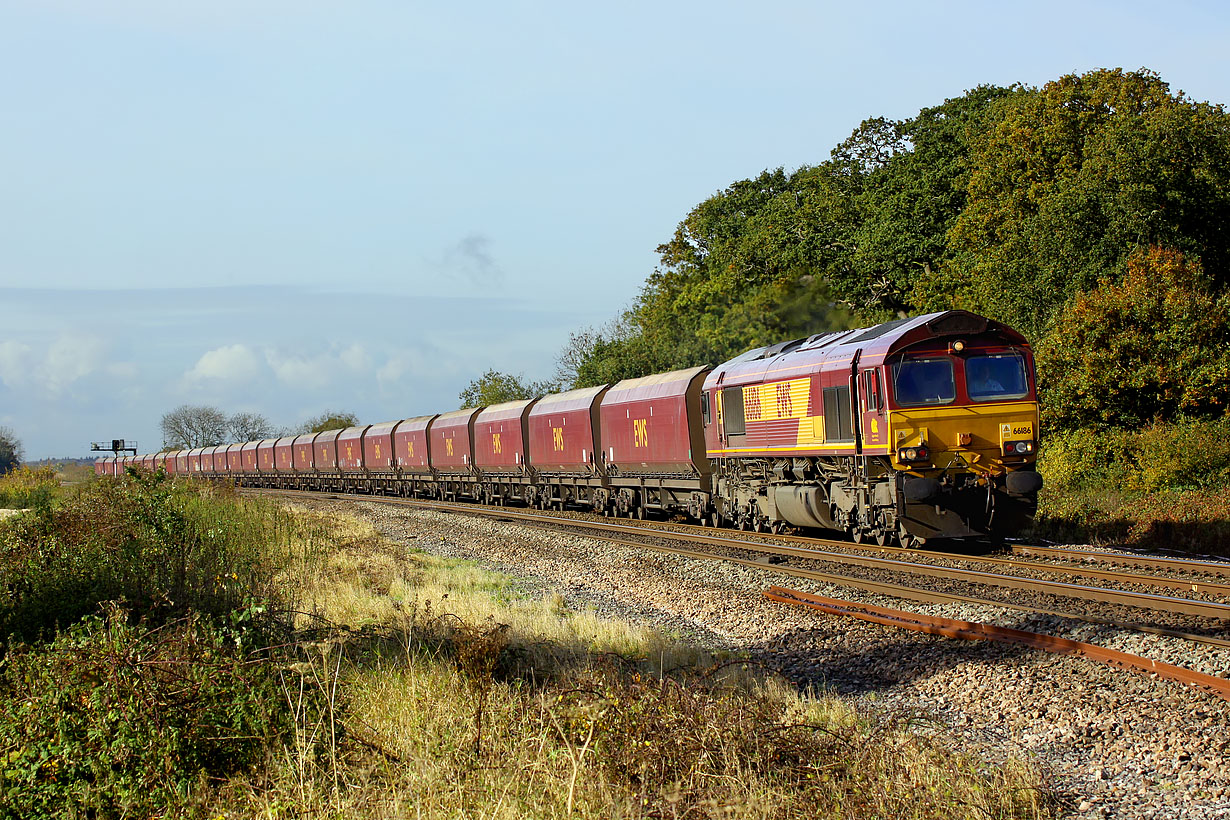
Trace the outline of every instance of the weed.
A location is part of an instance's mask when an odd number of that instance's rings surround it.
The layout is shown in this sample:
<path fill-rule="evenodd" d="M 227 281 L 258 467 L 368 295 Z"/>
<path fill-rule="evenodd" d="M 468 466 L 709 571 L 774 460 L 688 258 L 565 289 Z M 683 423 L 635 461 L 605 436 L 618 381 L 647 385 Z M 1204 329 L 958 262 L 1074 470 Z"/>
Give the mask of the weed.
<path fill-rule="evenodd" d="M 244 771 L 261 762 L 269 745 L 278 742 L 289 723 L 265 664 L 244 657 L 234 633 L 193 616 L 151 629 L 129 624 L 129 613 L 112 604 L 102 616 L 85 618 L 44 647 L 13 647 L 0 671 L 0 749 L 5 750 L 0 773 L 0 818 L 62 817 L 67 813 L 106 817 L 151 816 L 171 806 L 187 806 L 201 801 L 203 779 Z"/>

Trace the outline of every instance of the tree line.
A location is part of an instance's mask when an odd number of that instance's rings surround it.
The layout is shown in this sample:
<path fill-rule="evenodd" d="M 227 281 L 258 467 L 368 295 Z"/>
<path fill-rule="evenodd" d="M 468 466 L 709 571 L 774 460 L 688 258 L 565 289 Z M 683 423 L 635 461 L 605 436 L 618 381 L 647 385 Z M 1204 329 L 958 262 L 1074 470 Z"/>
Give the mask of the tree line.
<path fill-rule="evenodd" d="M 191 449 L 228 443 L 245 442 L 305 433 L 313 433 L 359 425 L 357 414 L 344 411 L 327 410 L 296 427 L 276 427 L 261 414 L 245 412 L 228 415 L 217 407 L 198 405 L 182 405 L 163 415 L 160 423 L 165 450 Z"/>
<path fill-rule="evenodd" d="M 561 387 L 582 387 L 694 365 L 718 363 L 757 345 L 932 311 L 961 307 L 1020 328 L 1035 344 L 1047 428 L 1132 427 L 1175 416 L 1224 416 L 1230 403 L 1230 211 L 1230 118 L 1222 105 L 1191 100 L 1152 72 L 1113 69 L 1062 77 L 1041 87 L 983 85 L 904 120 L 868 118 L 821 163 L 789 172 L 779 168 L 732 183 L 692 209 L 658 250 L 660 261 L 628 309 L 604 327 L 575 332 L 560 357 Z"/>

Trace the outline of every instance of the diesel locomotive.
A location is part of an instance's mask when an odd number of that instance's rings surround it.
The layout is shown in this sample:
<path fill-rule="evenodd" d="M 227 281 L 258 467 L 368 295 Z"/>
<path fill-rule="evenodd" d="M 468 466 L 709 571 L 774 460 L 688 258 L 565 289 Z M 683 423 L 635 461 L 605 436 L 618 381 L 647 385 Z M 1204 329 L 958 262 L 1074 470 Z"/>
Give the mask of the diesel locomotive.
<path fill-rule="evenodd" d="M 581 508 L 615 516 L 682 515 L 707 524 L 760 531 L 797 527 L 845 531 L 855 540 L 918 546 L 932 539 L 1001 537 L 1018 532 L 1033 515 L 1042 480 L 1035 468 L 1038 443 L 1038 406 L 1032 353 L 1023 335 L 997 322 L 965 311 L 945 311 L 854 330 L 824 333 L 752 350 L 716 367 L 699 367 L 519 401 L 313 434 L 98 461 L 98 474 L 120 474 L 128 467 L 234 480 L 244 485 L 525 504 L 541 508 Z"/>

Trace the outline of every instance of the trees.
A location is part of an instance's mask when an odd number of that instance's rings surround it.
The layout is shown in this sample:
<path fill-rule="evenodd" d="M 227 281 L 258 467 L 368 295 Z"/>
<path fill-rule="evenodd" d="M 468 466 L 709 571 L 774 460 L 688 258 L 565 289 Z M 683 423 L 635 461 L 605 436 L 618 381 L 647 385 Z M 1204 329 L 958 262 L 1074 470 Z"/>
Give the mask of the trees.
<path fill-rule="evenodd" d="M 359 422 L 357 415 L 351 412 L 334 410 L 327 410 L 319 415 L 308 419 L 301 428 L 302 433 L 315 433 L 357 426 Z"/>
<path fill-rule="evenodd" d="M 228 430 L 228 417 L 216 407 L 192 405 L 182 405 L 163 415 L 160 425 L 163 436 L 164 445 L 172 449 L 190 449 L 199 447 L 212 446 L 224 443 Z"/>
<path fill-rule="evenodd" d="M 833 288 L 837 272 L 849 264 L 849 235 L 855 215 L 847 181 L 833 164 L 786 172 L 780 168 L 734 183 L 695 207 L 679 225 L 671 239 L 658 247 L 661 264 L 649 277 L 636 301 L 610 329 L 591 335 L 574 384 L 584 386 L 724 360 L 749 348 L 824 330 L 849 326 L 850 314 L 836 305 L 840 297 Z"/>
<path fill-rule="evenodd" d="M 258 413 L 240 412 L 228 417 L 222 410 L 212 406 L 182 405 L 163 415 L 161 422 L 164 445 L 167 450 L 189 449 L 225 443 L 228 439 L 232 442 L 245 442 L 267 438 L 273 435 L 274 429 L 267 419 Z"/>
<path fill-rule="evenodd" d="M 898 123 L 879 122 L 875 129 L 865 123 L 833 153 L 852 180 L 859 222 L 851 237 L 851 263 L 835 284 L 844 300 L 868 312 L 878 309 L 901 315 L 915 308 L 915 284 L 946 265 L 949 255 L 948 233 L 965 208 L 970 171 L 969 159 L 973 142 L 1001 117 L 1006 104 L 1031 92 L 1019 86 L 1007 88 L 983 85 Z"/>
<path fill-rule="evenodd" d="M 1104 279 L 1098 287 L 1075 298 L 1037 349 L 1046 423 L 1052 428 L 1107 427 L 1139 428 L 1158 418 L 1170 418 L 1176 415 L 1218 417 L 1230 415 L 1230 292 L 1214 292 L 1199 263 L 1177 251 L 1154 247 L 1132 254 L 1121 282 Z"/>
<path fill-rule="evenodd" d="M 1224 240 L 1224 226 L 1230 218 L 1230 118 L 1221 106 L 1195 102 L 1175 93 L 1153 71 L 1126 72 L 1116 69 L 1065 76 L 1032 93 L 1016 95 L 999 109 L 1001 116 L 972 141 L 967 202 L 950 230 L 950 264 L 921 282 L 915 298 L 931 308 L 962 306 L 1003 320 L 1035 336 L 1041 335 L 1064 304 L 1076 294 L 1093 290 L 1108 276 L 1112 282 L 1123 277 L 1128 257 L 1139 247 L 1161 246 L 1199 257 L 1215 286 L 1226 286 L 1230 248 Z"/>
<path fill-rule="evenodd" d="M 274 427 L 262 414 L 246 412 L 240 412 L 232 415 L 227 422 L 228 430 L 232 440 L 238 442 L 245 442 L 271 438 L 274 434 Z"/>
<path fill-rule="evenodd" d="M 23 457 L 23 448 L 14 431 L 7 427 L 0 427 L 0 476 L 19 467 Z"/>
<path fill-rule="evenodd" d="M 504 373 L 490 369 L 477 379 L 472 381 L 459 395 L 462 408 L 488 406 L 504 402 L 536 398 L 555 391 L 558 387 L 554 382 L 548 381 L 537 382 L 525 381 L 523 376 Z"/>

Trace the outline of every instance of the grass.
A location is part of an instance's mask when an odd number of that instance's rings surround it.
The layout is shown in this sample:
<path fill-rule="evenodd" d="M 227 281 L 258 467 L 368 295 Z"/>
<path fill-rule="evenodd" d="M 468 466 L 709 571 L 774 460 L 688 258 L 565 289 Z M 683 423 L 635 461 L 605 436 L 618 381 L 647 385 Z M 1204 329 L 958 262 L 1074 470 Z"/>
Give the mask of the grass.
<path fill-rule="evenodd" d="M 0 734 L 10 765 L 0 777 L 0 818 L 70 814 L 99 817 L 756 818 L 1033 818 L 1054 816 L 1057 806 L 1040 773 L 1021 759 L 995 763 L 955 751 L 941 731 L 887 715 L 858 711 L 844 700 L 798 692 L 737 658 L 715 655 L 638 626 L 571 609 L 559 595 L 525 595 L 509 577 L 412 550 L 381 537 L 368 523 L 236 497 L 222 489 L 175 481 L 123 478 L 87 482 L 44 510 L 0 524 L 0 616 L 26 627 L 24 641 L 10 637 L 0 679 Z M 87 590 L 48 608 L 46 590 Z M 88 788 L 62 781 L 69 770 L 91 772 Z M 124 767 L 115 768 L 116 738 L 123 738 Z M 131 775 L 146 770 L 161 773 L 155 783 Z"/>
<path fill-rule="evenodd" d="M 560 596 L 519 597 L 509 578 L 454 560 L 433 557 L 385 540 L 366 522 L 298 513 L 335 540 L 288 581 L 302 596 L 301 626 L 344 624 L 345 628 L 323 631 L 299 658 L 300 680 L 332 697 L 344 731 L 325 720 L 302 730 L 282 754 L 263 789 L 236 782 L 227 803 L 237 814 L 273 817 L 297 813 L 344 817 L 895 817 L 1046 817 L 1052 808 L 1038 772 L 1019 760 L 995 767 L 949 750 L 941 740 L 900 720 L 860 714 L 840 699 L 802 695 L 776 678 L 760 676 L 746 664 L 671 640 L 651 630 L 567 608 Z M 340 737 L 325 755 L 309 751 L 320 736 Z"/>

